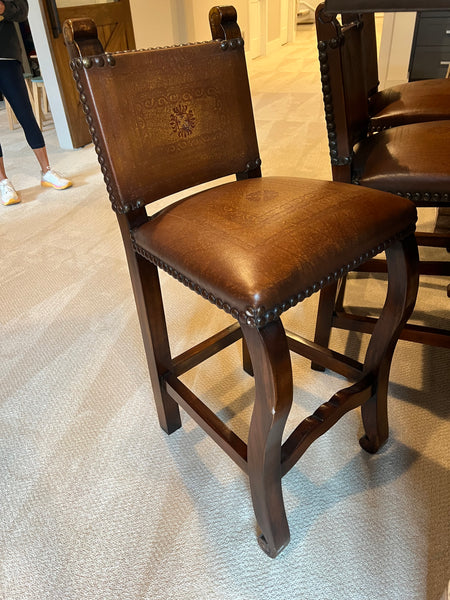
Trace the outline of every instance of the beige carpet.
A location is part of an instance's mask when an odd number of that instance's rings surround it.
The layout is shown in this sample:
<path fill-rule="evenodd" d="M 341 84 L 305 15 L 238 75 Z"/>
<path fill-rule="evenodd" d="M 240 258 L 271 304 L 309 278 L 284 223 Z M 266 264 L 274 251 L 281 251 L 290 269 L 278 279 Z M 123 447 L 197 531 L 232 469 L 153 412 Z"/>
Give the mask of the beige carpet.
<path fill-rule="evenodd" d="M 357 445 L 361 427 L 358 413 L 349 414 L 313 446 L 283 481 L 292 542 L 275 561 L 266 557 L 256 544 L 254 520 L 246 477 L 185 414 L 183 428 L 168 438 L 157 424 L 124 255 L 114 215 L 110 210 L 92 146 L 72 152 L 59 150 L 53 129 L 45 133 L 53 166 L 74 178 L 74 188 L 62 192 L 40 189 L 37 167 L 20 131 L 9 132 L 5 112 L 0 111 L 0 137 L 9 174 L 22 196 L 22 204 L 0 209 L 0 503 L 0 599 L 5 600 L 263 600 L 440 600 L 450 579 L 450 500 L 449 351 L 400 342 L 395 353 L 390 390 L 390 440 L 377 456 L 369 456 Z M 313 30 L 307 26 L 297 42 L 268 58 L 252 61 L 251 76 L 264 172 L 329 178 L 329 170 Z M 187 377 L 202 397 L 218 408 L 222 418 L 244 436 L 252 404 L 252 381 L 240 368 L 238 347 L 232 347 Z M 162 276 L 174 353 L 228 322 L 228 317 L 168 277 Z M 306 361 L 294 357 L 295 403 L 288 427 L 311 412 L 343 383 L 337 375 L 312 373 Z M 431 277 L 423 281 L 415 319 L 450 325 L 445 282 Z M 355 280 L 349 300 L 378 306 L 385 286 L 379 278 Z M 314 325 L 316 298 L 312 299 L 286 314 L 285 325 L 310 335 Z M 359 352 L 360 337 L 339 333 L 332 338 L 337 348 Z"/>

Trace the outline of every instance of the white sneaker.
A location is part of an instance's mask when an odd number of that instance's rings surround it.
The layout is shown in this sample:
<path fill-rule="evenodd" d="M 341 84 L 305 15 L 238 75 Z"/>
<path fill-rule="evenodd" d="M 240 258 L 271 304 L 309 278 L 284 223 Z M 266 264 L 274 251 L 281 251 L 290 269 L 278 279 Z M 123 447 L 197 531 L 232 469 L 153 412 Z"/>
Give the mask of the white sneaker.
<path fill-rule="evenodd" d="M 15 204 L 20 202 L 20 199 L 15 189 L 9 179 L 4 179 L 0 181 L 0 197 L 2 204 L 6 206 Z"/>
<path fill-rule="evenodd" d="M 41 172 L 41 185 L 47 187 L 51 187 L 55 189 L 62 190 L 68 188 L 72 186 L 72 182 L 66 178 L 65 178 L 59 173 L 52 169 L 48 169 L 45 173 Z"/>

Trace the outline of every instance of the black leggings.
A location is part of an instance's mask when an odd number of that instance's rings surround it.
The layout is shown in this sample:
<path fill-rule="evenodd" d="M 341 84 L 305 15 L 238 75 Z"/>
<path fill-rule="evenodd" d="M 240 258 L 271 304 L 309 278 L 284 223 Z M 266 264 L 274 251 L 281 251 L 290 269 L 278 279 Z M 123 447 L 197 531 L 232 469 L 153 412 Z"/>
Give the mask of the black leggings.
<path fill-rule="evenodd" d="M 0 89 L 3 95 L 9 103 L 24 131 L 27 142 L 32 149 L 37 149 L 45 146 L 44 138 L 34 115 L 26 86 L 23 75 L 21 63 L 15 60 L 0 60 Z M 0 157 L 3 156 L 0 144 Z"/>

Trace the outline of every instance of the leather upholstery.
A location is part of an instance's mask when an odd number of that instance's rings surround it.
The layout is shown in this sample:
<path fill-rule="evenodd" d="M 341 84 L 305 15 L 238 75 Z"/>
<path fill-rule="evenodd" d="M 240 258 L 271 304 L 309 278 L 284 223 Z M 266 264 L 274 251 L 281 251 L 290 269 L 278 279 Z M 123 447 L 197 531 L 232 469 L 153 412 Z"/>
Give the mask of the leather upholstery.
<path fill-rule="evenodd" d="M 426 205 L 428 201 L 423 201 L 423 196 L 429 193 L 429 200 L 433 201 L 449 202 L 450 184 L 450 120 L 411 124 L 389 129 L 365 139 L 355 148 L 353 162 L 353 179 L 362 185 L 373 188 L 405 195 L 409 193 L 419 195 L 417 205 Z M 441 194 L 440 199 L 435 194 Z"/>
<path fill-rule="evenodd" d="M 373 94 L 369 99 L 369 111 L 371 118 L 371 130 L 379 131 L 387 127 L 394 127 L 406 124 L 445 119 L 450 119 L 450 79 L 432 79 L 410 82 L 394 86 Z"/>
<path fill-rule="evenodd" d="M 299 178 L 265 177 L 222 185 L 190 197 L 168 207 L 133 233 L 136 250 L 215 303 L 240 317 L 283 311 L 320 288 L 338 273 L 346 272 L 358 263 L 383 250 L 384 243 L 409 227 L 415 216 L 415 208 L 408 200 L 354 186 Z"/>
<path fill-rule="evenodd" d="M 357 56 L 362 55 L 364 67 L 358 66 L 358 70 L 362 70 L 366 86 L 366 94 L 369 104 L 369 131 L 376 131 L 405 124 L 450 118 L 450 79 L 439 79 L 409 82 L 379 91 L 378 56 L 375 21 L 374 13 L 357 14 L 345 13 L 341 16 L 343 25 L 348 25 L 358 20 L 362 25 L 358 33 L 361 37 L 361 47 L 357 52 Z"/>

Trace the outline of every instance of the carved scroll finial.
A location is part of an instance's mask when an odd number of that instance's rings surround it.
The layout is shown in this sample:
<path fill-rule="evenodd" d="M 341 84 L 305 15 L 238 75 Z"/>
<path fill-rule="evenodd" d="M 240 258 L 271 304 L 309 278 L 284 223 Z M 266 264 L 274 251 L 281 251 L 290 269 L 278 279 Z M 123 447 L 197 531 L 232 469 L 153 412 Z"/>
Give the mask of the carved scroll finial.
<path fill-rule="evenodd" d="M 88 56 L 101 54 L 105 51 L 98 37 L 97 28 L 95 22 L 89 18 L 73 18 L 65 21 L 63 25 L 63 33 L 66 46 L 71 59 L 82 58 Z"/>
<path fill-rule="evenodd" d="M 213 39 L 226 40 L 241 38 L 241 32 L 237 22 L 237 14 L 236 9 L 232 6 L 214 6 L 209 13 L 209 18 L 211 33 Z"/>

